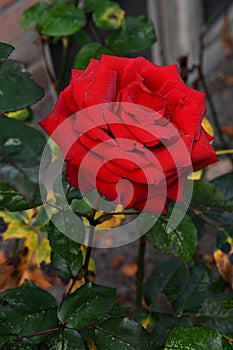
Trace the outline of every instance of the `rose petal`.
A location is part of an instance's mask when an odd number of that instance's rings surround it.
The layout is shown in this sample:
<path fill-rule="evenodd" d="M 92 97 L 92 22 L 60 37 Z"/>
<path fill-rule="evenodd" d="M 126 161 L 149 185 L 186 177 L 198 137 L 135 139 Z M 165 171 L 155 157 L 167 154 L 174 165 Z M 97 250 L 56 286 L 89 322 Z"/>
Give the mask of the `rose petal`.
<path fill-rule="evenodd" d="M 206 167 L 207 166 L 217 161 L 218 161 L 218 159 L 215 152 L 210 144 L 206 135 L 206 132 L 201 127 L 200 137 L 198 141 L 194 142 L 191 155 L 192 159 L 193 166 L 193 170 L 196 171 Z"/>

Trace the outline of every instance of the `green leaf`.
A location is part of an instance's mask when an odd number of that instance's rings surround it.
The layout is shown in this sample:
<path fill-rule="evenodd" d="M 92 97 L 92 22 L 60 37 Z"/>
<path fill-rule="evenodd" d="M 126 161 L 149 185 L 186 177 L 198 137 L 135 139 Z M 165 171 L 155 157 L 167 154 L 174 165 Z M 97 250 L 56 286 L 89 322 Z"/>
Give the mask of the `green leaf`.
<path fill-rule="evenodd" d="M 172 330 L 166 343 L 164 350 L 220 350 L 224 350 L 233 349 L 230 345 L 220 334 L 213 330 L 207 328 L 201 327 L 177 327 Z"/>
<path fill-rule="evenodd" d="M 232 308 L 233 310 L 233 297 L 232 294 L 230 299 L 222 300 L 220 302 L 221 306 L 225 309 L 227 309 Z"/>
<path fill-rule="evenodd" d="M 98 59 L 100 59 L 102 54 L 113 55 L 115 54 L 110 50 L 102 46 L 101 44 L 97 43 L 90 43 L 85 45 L 80 49 L 80 50 L 76 56 L 74 62 L 74 68 L 77 69 L 85 69 L 88 65 L 90 61 L 91 58 Z"/>
<path fill-rule="evenodd" d="M 146 331 L 136 322 L 127 318 L 121 319 L 110 319 L 106 321 L 100 325 L 96 327 L 95 332 L 95 343 L 98 349 L 105 350 L 120 350 L 152 350 L 151 344 L 147 335 Z"/>
<path fill-rule="evenodd" d="M 0 331 L 0 337 L 4 336 L 15 335 L 22 337 L 29 334 L 40 331 L 52 328 L 57 327 L 56 305 L 56 301 L 52 295 L 41 289 L 26 282 L 21 288 L 10 289 L 5 291 L 0 294 L 0 322 L 1 326 Z"/>
<path fill-rule="evenodd" d="M 0 62 L 6 60 L 8 56 L 9 56 L 14 49 L 15 48 L 11 45 L 3 42 L 0 42 Z"/>
<path fill-rule="evenodd" d="M 233 185 L 232 187 L 233 179 L 233 173 L 228 173 L 218 177 L 211 181 L 212 184 L 220 191 L 224 198 L 229 200 L 233 200 Z"/>
<path fill-rule="evenodd" d="M 105 314 L 110 311 L 110 310 L 114 304 L 115 296 L 116 292 L 115 289 L 89 283 L 84 285 L 79 288 L 73 293 L 64 299 L 59 310 L 58 315 L 60 321 L 66 324 L 66 326 L 72 328 L 81 329 L 102 317 Z"/>
<path fill-rule="evenodd" d="M 216 301 L 212 298 L 207 298 L 203 303 L 200 310 L 199 311 L 201 323 L 205 326 L 216 330 L 223 334 L 233 333 L 233 308 L 229 309 L 226 309 L 222 307 L 220 303 Z"/>
<path fill-rule="evenodd" d="M 85 26 L 86 22 L 86 18 L 84 12 L 78 8 L 65 3 L 62 3 L 57 5 L 51 10 L 48 18 L 43 25 L 42 30 L 42 34 L 54 36 L 67 36 L 73 34 Z"/>
<path fill-rule="evenodd" d="M 19 211 L 26 210 L 32 208 L 33 208 L 42 204 L 42 201 L 39 193 L 36 193 L 34 197 L 33 201 L 28 201 L 25 196 L 24 196 L 16 190 L 12 188 L 6 184 L 0 183 L 0 210 L 6 209 L 10 211 Z"/>
<path fill-rule="evenodd" d="M 178 326 L 181 327 L 187 327 L 192 325 L 190 321 L 187 319 L 182 317 L 178 317 L 166 314 L 159 314 L 159 318 L 157 322 L 156 321 L 155 326 L 152 332 L 152 340 L 154 345 L 159 348 L 163 348 L 164 344 L 167 339 L 169 333 L 173 328 Z"/>
<path fill-rule="evenodd" d="M 217 212 L 228 211 L 232 212 L 233 210 L 233 203 L 231 202 L 225 197 L 223 195 L 213 183 L 208 183 L 204 181 L 200 180 L 196 181 L 194 181 L 193 194 L 191 203 L 196 207 L 204 212 L 208 212 L 212 211 Z M 227 190 L 226 188 L 225 193 L 225 195 Z"/>
<path fill-rule="evenodd" d="M 106 45 L 115 52 L 115 51 L 123 53 L 126 52 L 134 52 L 145 49 L 151 46 L 156 40 L 154 28 L 152 22 L 147 19 L 143 16 L 127 16 L 123 21 L 121 28 L 118 29 L 109 35 L 106 39 Z"/>
<path fill-rule="evenodd" d="M 5 343 L 4 342 L 4 346 L 0 349 L 7 350 L 37 350 L 38 348 L 35 343 L 34 343 L 29 339 L 21 339 L 19 340 L 13 341 Z"/>
<path fill-rule="evenodd" d="M 117 29 L 121 27 L 125 12 L 121 8 L 118 3 L 112 1 L 108 1 L 103 4 L 102 4 L 96 8 L 93 14 L 93 20 L 96 26 L 101 29 Z"/>
<path fill-rule="evenodd" d="M 7 60 L 0 65 L 0 112 L 8 112 L 24 108 L 33 104 L 43 97 L 44 93 L 42 88 L 34 82 L 30 74 L 26 71 L 24 66 L 18 62 L 11 60 Z"/>
<path fill-rule="evenodd" d="M 188 215 L 185 215 L 183 219 L 179 225 L 173 230 L 167 227 L 169 219 L 169 213 L 173 210 L 170 208 L 167 216 L 163 217 L 161 216 L 152 228 L 146 234 L 148 238 L 152 243 L 152 244 L 165 253 L 169 253 L 173 255 L 178 257 L 187 263 L 191 260 L 194 253 L 196 249 L 197 243 L 197 235 L 196 228 Z M 139 229 L 145 227 L 146 227 L 146 214 L 140 223 L 139 221 Z M 177 215 L 183 216 L 183 213 L 176 208 Z"/>
<path fill-rule="evenodd" d="M 67 350 L 85 350 L 86 348 L 84 343 L 80 335 L 76 330 L 70 329 L 65 329 L 64 331 L 58 332 L 53 335 L 50 335 L 45 343 L 45 349 L 54 350 L 60 350 L 58 349 Z"/>
<path fill-rule="evenodd" d="M 39 2 L 34 5 L 26 9 L 22 14 L 20 18 L 20 22 L 21 26 L 25 29 L 30 29 L 31 24 L 34 23 L 34 25 L 35 29 L 39 31 L 42 27 L 44 23 L 48 18 L 52 7 L 46 2 Z"/>
<path fill-rule="evenodd" d="M 41 157 L 43 151 L 46 143 L 45 137 L 38 131 L 34 128 L 32 128 L 21 122 L 1 116 L 0 121 L 0 181 L 9 185 L 18 191 L 30 201 L 34 198 L 38 191 L 39 169 Z"/>
<path fill-rule="evenodd" d="M 210 272 L 206 265 L 200 263 L 196 263 L 191 266 L 189 276 L 190 274 L 189 281 L 183 292 L 177 299 L 173 304 L 177 312 L 191 311 L 195 312 L 200 306 L 203 301 L 211 294 L 211 290 Z"/>
<path fill-rule="evenodd" d="M 98 0 L 84 0 L 84 8 L 86 12 L 92 12 L 98 9 L 100 6 L 104 6 L 108 1 L 109 0 L 101 0 L 101 2 Z"/>
<path fill-rule="evenodd" d="M 51 223 L 50 223 L 48 231 L 48 236 L 51 248 L 52 248 L 52 253 L 51 258 L 53 266 L 61 276 L 68 279 L 76 276 L 82 267 L 82 263 L 83 259 L 82 253 L 80 249 L 80 244 L 72 240 L 67 237 L 62 233 Z"/>
<path fill-rule="evenodd" d="M 68 209 L 67 210 L 63 210 L 58 212 L 58 213 L 52 215 L 51 220 L 60 232 L 61 232 L 67 237 L 72 240 L 81 244 L 83 244 L 85 237 L 85 232 L 86 232 L 84 224 L 81 218 L 75 214 L 72 210 Z"/>
<path fill-rule="evenodd" d="M 148 306 L 151 306 L 156 303 L 157 298 L 160 293 L 164 293 L 167 297 L 170 302 L 174 301 L 182 291 L 187 283 L 189 274 L 188 269 L 182 262 L 182 261 L 176 258 L 173 258 L 162 263 L 155 267 L 151 274 L 147 280 L 145 286 L 145 300 Z"/>
<path fill-rule="evenodd" d="M 73 199 L 70 206 L 73 211 L 76 212 L 84 214 L 89 215 L 91 214 L 93 209 L 90 203 L 87 202 L 89 201 L 83 198 L 84 199 Z"/>

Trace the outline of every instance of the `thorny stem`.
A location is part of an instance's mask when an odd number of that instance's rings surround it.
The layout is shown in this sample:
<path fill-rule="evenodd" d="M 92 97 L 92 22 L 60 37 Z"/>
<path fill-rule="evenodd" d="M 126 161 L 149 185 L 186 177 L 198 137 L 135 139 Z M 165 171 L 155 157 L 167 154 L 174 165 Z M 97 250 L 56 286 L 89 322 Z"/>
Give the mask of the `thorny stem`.
<path fill-rule="evenodd" d="M 137 281 L 136 300 L 136 306 L 137 308 L 141 308 L 142 304 L 143 290 L 143 285 L 144 269 L 145 261 L 144 263 L 146 244 L 146 237 L 144 236 L 142 236 L 139 241 L 138 257 L 137 264 L 138 269 L 137 272 Z"/>

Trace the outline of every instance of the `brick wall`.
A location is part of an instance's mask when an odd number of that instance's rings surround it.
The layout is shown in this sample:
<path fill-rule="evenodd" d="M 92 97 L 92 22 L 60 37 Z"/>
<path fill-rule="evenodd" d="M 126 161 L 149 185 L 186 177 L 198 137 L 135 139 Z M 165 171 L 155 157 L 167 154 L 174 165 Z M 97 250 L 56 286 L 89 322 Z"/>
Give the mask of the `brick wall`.
<path fill-rule="evenodd" d="M 33 30 L 24 31 L 20 24 L 20 16 L 25 9 L 37 2 L 37 0 L 0 0 L 0 41 L 12 44 L 15 48 L 10 57 L 13 59 L 18 60 L 24 63 L 27 69 L 32 75 L 36 82 L 45 89 L 45 97 L 33 106 L 36 120 L 42 119 L 51 109 L 55 102 L 56 97 L 47 75 L 43 58 L 41 46 L 38 40 L 37 33 Z M 48 59 L 50 59 L 49 52 L 47 49 Z"/>

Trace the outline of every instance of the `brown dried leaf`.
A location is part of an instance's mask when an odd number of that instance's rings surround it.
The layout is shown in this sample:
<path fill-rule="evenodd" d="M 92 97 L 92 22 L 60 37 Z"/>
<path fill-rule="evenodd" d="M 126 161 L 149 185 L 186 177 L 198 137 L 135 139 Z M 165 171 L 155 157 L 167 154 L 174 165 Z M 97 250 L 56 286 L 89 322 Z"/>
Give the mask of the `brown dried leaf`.
<path fill-rule="evenodd" d="M 214 252 L 214 259 L 217 267 L 220 274 L 231 286 L 233 289 L 233 266 L 229 258 L 231 253 L 233 252 L 227 253 L 227 254 L 220 249 L 219 249 Z"/>
<path fill-rule="evenodd" d="M 124 257 L 121 255 L 118 256 L 114 258 L 113 259 L 113 264 L 115 268 L 116 268 L 120 267 L 123 263 L 124 261 Z"/>
<path fill-rule="evenodd" d="M 53 286 L 52 285 L 45 277 L 41 269 L 36 266 L 38 265 L 29 265 L 27 269 L 25 270 L 19 283 L 19 285 L 21 285 L 23 284 L 25 280 L 29 280 L 34 283 L 40 286 L 41 288 L 45 289 L 49 289 Z"/>
<path fill-rule="evenodd" d="M 221 128 L 222 132 L 229 136 L 233 138 L 233 126 L 222 126 Z"/>
<path fill-rule="evenodd" d="M 134 276 L 137 272 L 137 265 L 134 263 L 130 263 L 132 264 L 125 264 L 121 269 L 122 274 L 126 277 L 130 277 Z"/>
<path fill-rule="evenodd" d="M 17 287 L 19 284 L 26 267 L 28 263 L 28 255 L 29 251 L 27 247 L 23 247 L 14 257 L 10 258 L 9 258 L 0 265 L 0 291 L 2 291 L 8 289 Z"/>
<path fill-rule="evenodd" d="M 230 76 L 226 78 L 226 83 L 229 85 L 233 85 L 233 76 Z"/>

